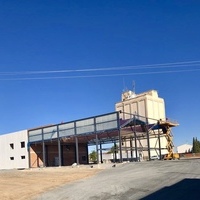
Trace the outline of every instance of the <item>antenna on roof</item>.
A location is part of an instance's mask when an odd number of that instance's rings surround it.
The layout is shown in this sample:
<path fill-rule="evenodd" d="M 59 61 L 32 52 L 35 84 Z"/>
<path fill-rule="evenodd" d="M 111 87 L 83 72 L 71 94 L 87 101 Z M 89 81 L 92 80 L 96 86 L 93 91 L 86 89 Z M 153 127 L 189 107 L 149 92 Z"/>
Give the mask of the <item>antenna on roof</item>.
<path fill-rule="evenodd" d="M 123 92 L 126 92 L 128 90 L 125 84 L 125 81 L 123 77 Z"/>
<path fill-rule="evenodd" d="M 132 83 L 133 91 L 135 94 L 135 81 L 133 79 Z"/>

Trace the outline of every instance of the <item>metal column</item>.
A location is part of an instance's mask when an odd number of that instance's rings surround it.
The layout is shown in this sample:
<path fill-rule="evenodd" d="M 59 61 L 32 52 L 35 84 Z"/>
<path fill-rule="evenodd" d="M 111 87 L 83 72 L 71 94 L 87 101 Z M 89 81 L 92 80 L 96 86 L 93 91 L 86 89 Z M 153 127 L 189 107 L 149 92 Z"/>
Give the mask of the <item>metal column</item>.
<path fill-rule="evenodd" d="M 133 138 L 131 136 L 130 139 L 130 147 L 131 157 L 131 161 L 133 161 L 133 148 L 132 150 L 133 146 L 132 142 Z"/>
<path fill-rule="evenodd" d="M 100 157 L 101 163 L 103 163 L 102 152 L 102 145 L 100 140 Z"/>
<path fill-rule="evenodd" d="M 136 119 L 134 114 L 134 134 L 135 148 L 136 162 L 138 161 L 138 154 L 137 141 L 136 128 Z"/>
<path fill-rule="evenodd" d="M 118 121 L 117 119 L 118 123 L 118 128 L 119 142 L 119 146 L 120 160 L 119 158 L 121 164 L 123 162 L 122 153 L 122 146 L 121 141 L 122 143 L 121 139 L 121 135 L 120 126 L 120 122 L 119 111 L 117 114 Z"/>
<path fill-rule="evenodd" d="M 99 164 L 99 152 L 98 149 L 99 151 L 98 146 L 98 142 L 99 144 L 98 140 L 98 136 L 96 132 L 96 118 L 94 118 L 94 131 L 96 134 L 96 146 L 97 160 L 97 164 Z"/>
<path fill-rule="evenodd" d="M 46 167 L 46 157 L 45 146 L 44 137 L 43 128 L 42 131 L 42 144 L 43 158 L 43 167 Z"/>
<path fill-rule="evenodd" d="M 76 152 L 76 162 L 78 166 L 79 164 L 79 154 L 78 141 L 77 133 L 76 128 L 76 122 L 74 122 L 74 128 L 75 134 L 75 138 Z"/>
<path fill-rule="evenodd" d="M 148 154 L 149 160 L 151 160 L 151 156 L 150 147 L 150 143 L 149 132 L 147 128 L 146 129 L 147 137 L 147 142 L 148 150 Z M 146 117 L 146 126 L 147 127 L 148 123 L 148 119 Z"/>
<path fill-rule="evenodd" d="M 126 153 L 127 161 L 129 161 L 128 151 L 127 146 L 127 141 L 125 137 L 124 141 L 125 143 L 125 147 Z"/>
<path fill-rule="evenodd" d="M 79 137 L 75 136 L 76 150 L 76 162 L 78 166 L 79 164 L 79 153 L 78 142 L 78 138 Z"/>
<path fill-rule="evenodd" d="M 28 154 L 29 164 L 29 168 L 31 168 L 31 155 L 30 150 L 31 152 L 31 147 L 29 142 L 28 140 L 28 145 L 27 143 L 28 149 Z M 27 139 L 29 140 L 29 138 Z"/>
<path fill-rule="evenodd" d="M 99 164 L 99 157 L 98 144 L 98 135 L 96 133 L 96 146 L 97 160 L 97 164 Z"/>
<path fill-rule="evenodd" d="M 29 131 L 27 131 L 28 139 L 27 147 L 28 149 L 28 156 L 29 164 L 29 168 L 31 168 L 31 151 L 30 153 L 31 149 L 31 146 L 29 140 Z"/>
<path fill-rule="evenodd" d="M 61 146 L 59 134 L 59 128 L 57 124 L 57 132 L 58 146 L 58 157 L 59 161 L 58 165 L 61 166 L 62 165 L 61 158 Z"/>
<path fill-rule="evenodd" d="M 160 161 L 162 158 L 161 155 L 162 157 L 161 152 L 161 147 L 160 134 L 160 130 L 158 128 L 158 135 L 159 149 L 159 157 Z"/>
<path fill-rule="evenodd" d="M 136 133 L 134 130 L 134 138 L 135 146 L 135 150 L 136 162 L 138 161 L 138 152 L 137 144 L 137 140 L 136 136 L 137 138 Z"/>

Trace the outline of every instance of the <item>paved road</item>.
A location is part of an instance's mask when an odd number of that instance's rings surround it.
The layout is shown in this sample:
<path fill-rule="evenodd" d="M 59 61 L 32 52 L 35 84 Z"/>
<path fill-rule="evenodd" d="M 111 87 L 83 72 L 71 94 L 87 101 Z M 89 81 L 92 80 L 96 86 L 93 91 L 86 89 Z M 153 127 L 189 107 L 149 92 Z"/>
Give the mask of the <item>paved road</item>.
<path fill-rule="evenodd" d="M 115 168 L 109 167 L 93 177 L 70 184 L 61 187 L 41 195 L 37 200 L 66 200 L 116 200 L 124 200 L 128 199 L 133 200 L 139 199 L 148 200 L 154 200 L 165 199 L 169 200 L 182 199 L 180 200 L 189 199 L 200 199 L 199 186 L 200 188 L 200 159 L 191 159 L 189 160 L 165 161 L 157 161 L 134 163 L 118 164 Z"/>

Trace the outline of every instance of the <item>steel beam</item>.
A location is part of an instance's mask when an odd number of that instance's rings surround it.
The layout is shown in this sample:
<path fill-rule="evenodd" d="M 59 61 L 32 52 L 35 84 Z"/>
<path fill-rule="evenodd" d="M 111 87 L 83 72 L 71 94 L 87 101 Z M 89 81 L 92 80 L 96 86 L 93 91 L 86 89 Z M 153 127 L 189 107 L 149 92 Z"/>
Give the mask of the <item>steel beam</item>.
<path fill-rule="evenodd" d="M 74 122 L 74 127 L 75 135 L 75 139 L 76 153 L 76 162 L 78 166 L 79 164 L 79 153 L 78 140 L 77 132 L 76 127 L 76 122 Z"/>
<path fill-rule="evenodd" d="M 61 146 L 59 134 L 59 128 L 57 124 L 57 133 L 58 147 L 58 161 L 59 161 L 58 165 L 61 166 L 62 165 L 61 158 Z"/>
<path fill-rule="evenodd" d="M 43 159 L 43 167 L 46 167 L 46 155 L 45 148 L 44 135 L 43 128 L 42 131 L 42 145 Z"/>

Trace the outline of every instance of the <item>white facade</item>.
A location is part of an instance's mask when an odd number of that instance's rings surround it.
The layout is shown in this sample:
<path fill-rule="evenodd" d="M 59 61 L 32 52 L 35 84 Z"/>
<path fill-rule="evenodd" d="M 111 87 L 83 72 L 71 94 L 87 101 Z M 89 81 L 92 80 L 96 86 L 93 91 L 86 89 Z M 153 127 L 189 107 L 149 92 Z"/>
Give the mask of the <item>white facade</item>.
<path fill-rule="evenodd" d="M 191 151 L 193 146 L 188 144 L 182 144 L 184 145 L 177 146 L 177 152 L 180 153 L 186 153 Z"/>
<path fill-rule="evenodd" d="M 0 169 L 17 169 L 28 168 L 29 166 L 29 162 L 27 146 L 28 137 L 27 134 L 27 130 L 22 130 L 24 131 L 20 131 L 12 133 L 1 135 L 0 136 Z"/>
<path fill-rule="evenodd" d="M 137 94 L 133 93 L 135 92 L 129 91 L 122 93 L 122 101 L 115 104 L 115 110 L 118 111 L 122 111 L 121 116 L 119 116 L 123 119 L 129 119 L 133 117 L 133 113 L 135 115 L 143 116 L 144 118 L 141 118 L 141 120 L 145 120 L 145 118 L 150 118 L 148 122 L 151 123 L 156 123 L 156 120 L 160 120 L 160 119 L 164 120 L 166 119 L 165 112 L 165 106 L 164 99 L 159 97 L 157 91 L 153 90 L 148 91 L 143 93 Z"/>
<path fill-rule="evenodd" d="M 120 115 L 121 119 L 129 119 L 133 117 L 133 115 L 138 115 L 140 119 L 145 121 L 147 117 L 148 118 L 152 118 L 147 123 L 157 123 L 157 121 L 161 119 L 164 120 L 166 119 L 165 112 L 165 104 L 163 99 L 159 97 L 157 91 L 153 90 L 139 94 L 135 94 L 133 91 L 128 91 L 122 94 L 122 101 L 115 104 L 115 111 L 122 111 Z M 0 169 L 16 169 L 29 168 L 28 140 L 28 130 L 20 131 L 2 135 L 0 135 Z M 130 141 L 127 141 L 121 146 L 125 149 L 129 149 L 129 150 L 122 152 L 124 158 L 131 158 L 129 157 L 135 158 L 136 154 L 133 150 L 131 153 L 130 149 Z M 153 137 L 150 141 L 151 155 L 158 155 L 158 152 L 153 149 L 158 149 L 158 139 Z M 137 147 L 141 148 L 142 147 L 147 148 L 147 139 L 137 140 Z M 166 148 L 166 144 L 167 142 L 165 137 L 160 137 L 161 144 L 161 148 Z M 139 152 L 138 150 L 137 155 L 142 159 L 146 157 L 146 152 Z M 166 150 L 162 150 L 162 154 L 166 154 Z M 131 145 L 134 148 L 134 141 Z"/>
<path fill-rule="evenodd" d="M 135 116 L 146 123 L 147 117 L 148 119 L 148 123 L 151 124 L 156 124 L 160 119 L 164 121 L 166 120 L 165 108 L 165 104 L 164 99 L 159 97 L 157 91 L 155 90 L 151 90 L 143 93 L 137 94 L 136 94 L 132 91 L 127 91 L 123 93 L 122 94 L 121 98 L 121 102 L 116 103 L 115 106 L 115 110 L 117 111 L 121 111 L 120 118 L 124 119 L 128 119 L 133 118 L 133 115 L 137 115 Z M 150 141 L 150 148 L 157 148 L 159 147 L 158 138 L 151 138 Z M 147 147 L 147 141 L 148 140 L 145 139 L 137 140 L 137 147 Z M 167 142 L 166 138 L 161 136 L 160 140 L 161 144 L 161 148 L 166 148 Z M 149 151 L 151 152 L 151 156 L 158 155 L 160 155 L 159 154 L 158 150 L 151 149 L 153 150 Z M 139 153 L 143 158 L 147 157 L 147 152 L 139 152 Z M 166 154 L 168 150 L 162 149 L 160 154 Z M 130 147 L 130 142 L 126 142 L 126 147 Z M 134 147 L 134 142 L 133 145 Z M 133 154 L 135 153 L 134 151 Z"/>

